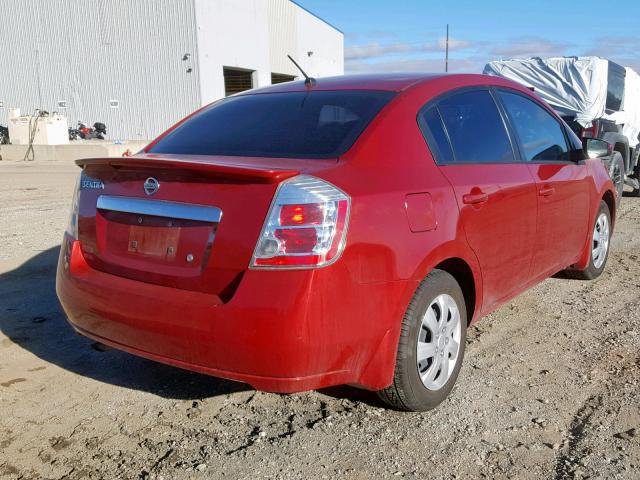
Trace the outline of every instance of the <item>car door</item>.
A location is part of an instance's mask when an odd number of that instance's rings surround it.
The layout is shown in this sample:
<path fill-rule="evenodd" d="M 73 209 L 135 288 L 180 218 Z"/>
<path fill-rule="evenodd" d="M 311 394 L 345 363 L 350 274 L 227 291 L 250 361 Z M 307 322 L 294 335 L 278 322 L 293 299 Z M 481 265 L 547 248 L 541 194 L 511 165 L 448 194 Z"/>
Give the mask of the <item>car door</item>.
<path fill-rule="evenodd" d="M 581 161 L 573 161 L 570 156 L 565 128 L 560 121 L 543 106 L 524 94 L 509 89 L 497 89 L 497 96 L 500 100 L 516 133 L 521 153 L 536 182 L 538 210 L 537 230 L 532 267 L 532 275 L 537 276 L 554 274 L 575 262 L 583 250 L 588 233 L 589 217 L 589 179 L 587 166 Z"/>
<path fill-rule="evenodd" d="M 440 169 L 452 185 L 459 206 L 460 218 L 468 242 L 480 264 L 483 283 L 483 311 L 487 311 L 516 292 L 528 282 L 536 228 L 536 192 L 534 180 L 526 164 L 518 161 L 502 112 L 498 109 L 492 93 L 488 88 L 474 88 L 457 91 L 426 106 L 419 116 L 421 126 Z"/>

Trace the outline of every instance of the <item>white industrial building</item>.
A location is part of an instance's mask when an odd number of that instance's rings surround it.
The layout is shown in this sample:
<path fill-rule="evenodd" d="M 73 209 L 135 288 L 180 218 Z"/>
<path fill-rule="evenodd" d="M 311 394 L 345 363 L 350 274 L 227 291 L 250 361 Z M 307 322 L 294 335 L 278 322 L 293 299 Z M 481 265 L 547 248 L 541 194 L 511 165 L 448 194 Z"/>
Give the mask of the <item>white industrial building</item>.
<path fill-rule="evenodd" d="M 97 121 L 106 123 L 110 139 L 150 139 L 198 107 L 241 90 L 264 86 L 300 77 L 300 73 L 286 56 L 291 55 L 309 75 L 319 77 L 342 74 L 344 68 L 343 33 L 291 0 L 2 0 L 0 4 L 0 44 L 4 46 L 0 79 L 0 124 L 4 124 L 9 110 L 16 107 L 25 115 L 37 109 L 63 113 L 72 127 L 80 120 L 90 125 Z"/>

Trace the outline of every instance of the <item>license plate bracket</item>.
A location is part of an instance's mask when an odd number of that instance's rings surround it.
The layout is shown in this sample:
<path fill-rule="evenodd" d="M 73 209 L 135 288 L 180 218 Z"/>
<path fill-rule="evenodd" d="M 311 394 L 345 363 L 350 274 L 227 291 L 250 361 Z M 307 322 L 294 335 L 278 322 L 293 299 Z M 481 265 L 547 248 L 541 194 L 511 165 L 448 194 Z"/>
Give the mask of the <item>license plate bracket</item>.
<path fill-rule="evenodd" d="M 161 226 L 131 225 L 129 229 L 128 246 L 128 253 L 166 259 L 165 260 L 171 261 L 175 259 L 180 240 L 181 228 L 174 226 Z"/>

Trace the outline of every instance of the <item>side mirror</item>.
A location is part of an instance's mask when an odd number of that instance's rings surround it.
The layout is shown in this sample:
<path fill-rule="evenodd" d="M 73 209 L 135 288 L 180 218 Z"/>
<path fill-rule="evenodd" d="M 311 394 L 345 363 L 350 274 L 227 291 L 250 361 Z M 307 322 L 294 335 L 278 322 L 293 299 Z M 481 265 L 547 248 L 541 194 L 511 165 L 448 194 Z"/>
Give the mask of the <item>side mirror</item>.
<path fill-rule="evenodd" d="M 591 138 L 583 139 L 583 149 L 585 153 L 588 158 L 596 158 L 608 156 L 611 152 L 611 146 L 606 141 L 598 139 Z"/>

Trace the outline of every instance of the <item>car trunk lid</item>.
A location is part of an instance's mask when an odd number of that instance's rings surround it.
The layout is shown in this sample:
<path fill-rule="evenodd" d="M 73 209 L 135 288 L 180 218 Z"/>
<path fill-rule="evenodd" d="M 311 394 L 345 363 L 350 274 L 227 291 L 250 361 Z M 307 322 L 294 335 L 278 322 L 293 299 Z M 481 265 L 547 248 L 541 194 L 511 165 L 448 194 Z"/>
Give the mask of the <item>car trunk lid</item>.
<path fill-rule="evenodd" d="M 223 300 L 230 297 L 249 264 L 265 218 L 279 182 L 299 173 L 300 161 L 281 159 L 140 155 L 135 157 L 79 160 L 78 164 L 83 168 L 78 226 L 78 232 L 85 258 L 91 267 L 104 272 L 144 282 L 219 295 Z"/>

